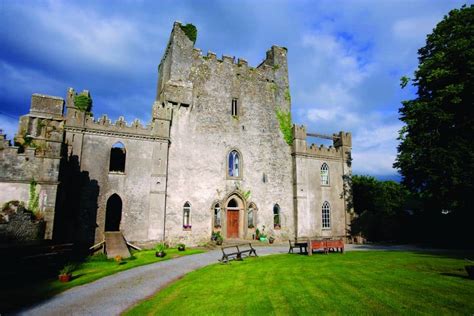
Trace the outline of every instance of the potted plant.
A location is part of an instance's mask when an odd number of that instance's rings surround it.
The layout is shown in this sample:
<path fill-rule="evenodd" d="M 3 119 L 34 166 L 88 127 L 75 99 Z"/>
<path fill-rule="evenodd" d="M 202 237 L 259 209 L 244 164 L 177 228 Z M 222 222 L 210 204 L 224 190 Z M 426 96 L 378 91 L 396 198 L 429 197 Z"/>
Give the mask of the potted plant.
<path fill-rule="evenodd" d="M 223 241 L 223 237 L 221 236 L 220 232 L 216 232 L 215 235 L 215 239 L 216 245 L 222 245 Z"/>
<path fill-rule="evenodd" d="M 156 251 L 155 253 L 156 257 L 160 257 L 161 258 L 165 256 L 166 255 L 165 251 L 166 247 L 164 243 L 159 243 L 156 247 Z"/>
<path fill-rule="evenodd" d="M 58 278 L 60 282 L 68 282 L 70 281 L 72 277 L 72 273 L 76 268 L 75 264 L 71 263 L 67 263 L 59 272 L 59 274 Z"/>
<path fill-rule="evenodd" d="M 181 251 L 185 251 L 185 244 L 181 243 L 177 245 L 178 250 Z"/>
<path fill-rule="evenodd" d="M 273 243 L 275 239 L 276 238 L 271 237 L 270 236 L 268 240 L 270 244 L 274 244 Z"/>
<path fill-rule="evenodd" d="M 255 234 L 255 239 L 258 240 L 260 239 L 260 231 L 257 227 Z"/>

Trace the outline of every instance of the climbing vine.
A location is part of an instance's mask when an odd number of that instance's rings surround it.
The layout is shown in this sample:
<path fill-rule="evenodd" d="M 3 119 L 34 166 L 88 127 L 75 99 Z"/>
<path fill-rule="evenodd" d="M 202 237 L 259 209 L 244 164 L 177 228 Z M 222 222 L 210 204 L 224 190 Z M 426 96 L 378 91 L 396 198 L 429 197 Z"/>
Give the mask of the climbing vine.
<path fill-rule="evenodd" d="M 276 108 L 276 115 L 279 122 L 280 129 L 282 133 L 284 138 L 288 145 L 292 145 L 293 141 L 293 132 L 292 125 L 291 112 L 289 111 L 284 110 L 280 108 Z"/>
<path fill-rule="evenodd" d="M 37 185 L 37 183 L 34 179 L 30 182 L 29 195 L 28 209 L 34 214 L 38 213 L 39 209 L 39 195 L 36 189 Z"/>

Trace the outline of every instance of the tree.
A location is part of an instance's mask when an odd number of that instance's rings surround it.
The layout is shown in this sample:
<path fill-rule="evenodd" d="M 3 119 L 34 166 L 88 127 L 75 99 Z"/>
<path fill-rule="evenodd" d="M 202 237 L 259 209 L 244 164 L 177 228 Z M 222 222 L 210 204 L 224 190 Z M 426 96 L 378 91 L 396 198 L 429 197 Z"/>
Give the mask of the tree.
<path fill-rule="evenodd" d="M 427 36 L 426 45 L 418 50 L 419 58 L 419 66 L 412 81 L 417 90 L 417 98 L 404 102 L 399 112 L 401 121 L 406 125 L 400 130 L 398 153 L 394 167 L 399 169 L 403 177 L 402 181 L 412 192 L 419 193 L 425 203 L 425 212 L 433 216 L 440 216 L 441 212 L 445 214 L 450 212 L 461 223 L 472 217 L 472 210 L 468 207 L 474 193 L 474 59 L 474 5 L 453 10 L 436 26 L 432 33 Z"/>
<path fill-rule="evenodd" d="M 351 224 L 351 233 L 356 235 L 360 234 L 369 240 L 373 241 L 396 240 L 406 240 L 410 230 L 406 228 L 409 216 L 406 210 L 412 207 L 407 204 L 410 200 L 411 196 L 407 189 L 402 185 L 393 181 L 379 181 L 372 177 L 368 176 L 360 176 L 354 175 L 352 178 L 352 204 L 355 212 L 358 216 L 354 218 Z"/>

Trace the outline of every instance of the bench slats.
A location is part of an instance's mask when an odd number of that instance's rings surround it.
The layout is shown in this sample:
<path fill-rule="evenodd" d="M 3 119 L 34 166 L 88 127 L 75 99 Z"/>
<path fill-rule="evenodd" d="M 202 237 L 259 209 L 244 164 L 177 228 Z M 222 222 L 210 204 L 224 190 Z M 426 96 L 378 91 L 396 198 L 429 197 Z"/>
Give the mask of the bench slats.
<path fill-rule="evenodd" d="M 226 263 L 230 260 L 232 259 L 237 260 L 242 260 L 242 254 L 244 254 L 248 253 L 248 257 L 252 255 L 257 256 L 255 248 L 252 247 L 251 243 L 247 243 L 249 244 L 230 245 L 232 246 L 221 247 L 221 248 L 223 255 L 221 259 L 219 261 Z M 231 249 L 232 248 L 234 252 L 226 252 L 227 249 Z M 244 249 L 242 250 L 238 247 L 247 247 L 250 249 Z M 235 253 L 235 249 L 237 250 Z"/>

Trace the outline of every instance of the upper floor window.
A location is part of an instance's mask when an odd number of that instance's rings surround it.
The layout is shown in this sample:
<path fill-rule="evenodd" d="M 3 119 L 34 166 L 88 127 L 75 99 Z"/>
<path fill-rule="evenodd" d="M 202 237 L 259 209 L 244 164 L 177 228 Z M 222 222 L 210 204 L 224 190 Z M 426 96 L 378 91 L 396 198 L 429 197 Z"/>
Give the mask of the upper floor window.
<path fill-rule="evenodd" d="M 183 228 L 186 229 L 191 229 L 190 217 L 191 207 L 191 206 L 189 202 L 186 202 L 183 207 Z"/>
<path fill-rule="evenodd" d="M 214 205 L 214 227 L 221 227 L 221 208 L 219 203 L 218 203 Z"/>
<path fill-rule="evenodd" d="M 322 209 L 322 227 L 323 229 L 332 227 L 331 226 L 330 217 L 330 206 L 329 202 L 325 201 L 323 204 Z"/>
<path fill-rule="evenodd" d="M 329 166 L 325 163 L 323 163 L 321 167 L 320 173 L 321 177 L 321 185 L 329 185 Z"/>
<path fill-rule="evenodd" d="M 231 110 L 232 116 L 238 116 L 238 99 L 234 98 L 232 100 L 231 106 Z"/>
<path fill-rule="evenodd" d="M 122 142 L 118 142 L 113 145 L 111 149 L 110 156 L 109 171 L 121 172 L 125 171 L 126 151 L 124 146 Z"/>
<path fill-rule="evenodd" d="M 274 228 L 280 228 L 281 226 L 280 212 L 280 208 L 278 204 L 275 204 L 273 208 L 273 212 Z"/>
<path fill-rule="evenodd" d="M 235 150 L 234 150 L 229 153 L 228 158 L 228 176 L 231 177 L 239 177 L 241 173 L 240 166 L 240 158 L 239 153 Z"/>

